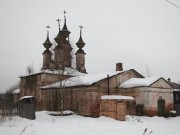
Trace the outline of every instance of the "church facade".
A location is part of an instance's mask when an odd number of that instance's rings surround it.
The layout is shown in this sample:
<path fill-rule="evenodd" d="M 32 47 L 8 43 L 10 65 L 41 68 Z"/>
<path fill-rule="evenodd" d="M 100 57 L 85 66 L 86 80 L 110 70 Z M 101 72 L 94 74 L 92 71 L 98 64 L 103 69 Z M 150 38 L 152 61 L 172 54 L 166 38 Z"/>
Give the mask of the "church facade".
<path fill-rule="evenodd" d="M 34 96 L 36 99 L 36 110 L 59 111 L 63 107 L 64 110 L 71 110 L 77 112 L 82 115 L 95 116 L 100 116 L 100 100 L 103 95 L 120 95 L 131 96 L 135 99 L 138 104 L 144 104 L 144 110 L 145 110 L 145 115 L 153 116 L 158 114 L 158 101 L 159 97 L 164 98 L 165 102 L 165 111 L 167 112 L 173 109 L 172 88 L 170 84 L 162 78 L 161 85 L 155 85 L 144 86 L 138 85 L 134 88 L 127 88 L 121 87 L 122 84 L 132 78 L 144 78 L 142 75 L 133 69 L 125 71 L 123 69 L 122 63 L 116 63 L 116 71 L 112 72 L 97 74 L 87 74 L 85 63 L 85 57 L 86 53 L 84 52 L 83 48 L 85 44 L 82 37 L 82 25 L 80 28 L 80 36 L 78 41 L 76 44 L 78 48 L 75 54 L 76 56 L 76 69 L 72 68 L 72 56 L 71 52 L 73 48 L 72 47 L 69 40 L 69 36 L 71 32 L 68 30 L 65 16 L 64 21 L 64 25 L 62 29 L 61 29 L 59 24 L 59 32 L 55 38 L 56 45 L 52 53 L 51 49 L 52 45 L 49 38 L 49 31 L 47 34 L 47 38 L 43 44 L 45 48 L 43 55 L 43 65 L 40 71 L 36 73 L 23 76 L 21 76 L 20 89 L 20 98 L 24 96 Z M 145 95 L 148 100 L 156 96 L 156 101 L 151 104 L 145 104 L 144 103 L 145 99 Z M 150 114 L 148 108 L 153 108 L 153 115 L 148 115 Z M 158 94 L 146 94 L 151 90 Z M 134 115 L 136 114 L 130 112 L 129 114 Z M 166 93 L 166 97 L 162 95 Z M 135 105 L 133 109 L 136 109 Z"/>

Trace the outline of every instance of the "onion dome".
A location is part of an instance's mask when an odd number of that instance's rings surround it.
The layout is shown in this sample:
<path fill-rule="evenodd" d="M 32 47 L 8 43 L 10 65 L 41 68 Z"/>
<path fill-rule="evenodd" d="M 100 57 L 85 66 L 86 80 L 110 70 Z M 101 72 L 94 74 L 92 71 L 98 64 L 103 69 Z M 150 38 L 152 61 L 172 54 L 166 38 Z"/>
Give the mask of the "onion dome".
<path fill-rule="evenodd" d="M 58 44 L 62 43 L 62 33 L 60 29 L 60 21 L 62 20 L 58 19 L 55 21 L 58 21 L 59 30 L 58 35 L 54 38 L 57 44 L 58 42 Z"/>
<path fill-rule="evenodd" d="M 46 49 L 47 49 L 51 48 L 52 44 L 49 39 L 49 32 L 47 32 L 47 38 L 45 42 L 43 44 Z"/>
<path fill-rule="evenodd" d="M 66 17 L 64 20 L 64 25 L 61 31 L 60 31 L 62 34 L 64 38 L 70 37 L 69 36 L 70 32 L 71 33 L 68 29 L 66 23 Z"/>
<path fill-rule="evenodd" d="M 82 37 L 80 33 L 80 37 L 77 43 L 76 44 L 78 48 L 83 48 L 85 44 L 82 38 Z"/>
<path fill-rule="evenodd" d="M 83 48 L 85 44 L 82 38 L 82 28 L 84 27 L 80 26 L 80 37 L 77 43 L 76 44 L 78 48 L 82 49 Z"/>

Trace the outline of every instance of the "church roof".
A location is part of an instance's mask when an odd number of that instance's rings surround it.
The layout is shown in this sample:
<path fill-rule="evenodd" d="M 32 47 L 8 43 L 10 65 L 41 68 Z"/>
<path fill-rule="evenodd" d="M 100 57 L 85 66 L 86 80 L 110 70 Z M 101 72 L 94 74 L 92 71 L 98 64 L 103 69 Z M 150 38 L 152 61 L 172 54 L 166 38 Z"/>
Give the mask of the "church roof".
<path fill-rule="evenodd" d="M 111 77 L 120 73 L 125 72 L 123 71 L 116 71 L 114 72 L 101 73 L 97 74 L 85 74 L 80 76 L 72 77 L 63 81 L 62 80 L 62 85 L 65 87 L 81 86 L 88 86 L 93 84 L 97 82 L 106 78 L 107 78 L 108 73 L 110 78 Z M 52 88 L 59 88 L 60 84 L 60 82 L 57 82 L 53 83 L 49 85 L 44 86 L 42 87 L 43 89 Z"/>
<path fill-rule="evenodd" d="M 126 81 L 119 86 L 119 87 L 123 88 L 127 88 L 142 87 L 148 87 L 152 85 L 154 83 L 161 79 L 162 79 L 166 80 L 164 78 L 156 76 L 156 77 L 141 78 L 132 78 Z"/>
<path fill-rule="evenodd" d="M 180 84 L 178 84 L 174 82 L 169 82 L 172 86 L 174 89 L 180 89 Z"/>
<path fill-rule="evenodd" d="M 50 70 L 48 69 L 39 71 L 31 74 L 25 75 L 20 76 L 20 78 L 21 78 L 33 75 L 42 74 L 42 73 L 49 74 L 62 74 L 63 72 L 64 75 L 75 76 L 84 75 L 84 73 L 80 73 L 78 70 L 71 68 L 66 67 L 64 71 L 60 70 Z"/>

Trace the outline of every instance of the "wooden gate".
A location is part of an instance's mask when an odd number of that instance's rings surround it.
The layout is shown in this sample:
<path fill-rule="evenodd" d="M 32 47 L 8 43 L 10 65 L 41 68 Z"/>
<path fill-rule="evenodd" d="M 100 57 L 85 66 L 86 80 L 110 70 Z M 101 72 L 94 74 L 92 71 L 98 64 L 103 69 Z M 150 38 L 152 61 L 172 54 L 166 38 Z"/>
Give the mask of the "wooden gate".
<path fill-rule="evenodd" d="M 111 100 L 101 100 L 100 105 L 100 116 L 106 116 L 117 120 L 124 121 L 125 121 L 126 111 L 126 105 L 125 103 L 121 101 Z"/>
<path fill-rule="evenodd" d="M 117 103 L 116 106 L 117 107 L 116 114 L 116 119 L 118 120 L 125 121 L 126 109 L 126 105 L 123 103 Z"/>

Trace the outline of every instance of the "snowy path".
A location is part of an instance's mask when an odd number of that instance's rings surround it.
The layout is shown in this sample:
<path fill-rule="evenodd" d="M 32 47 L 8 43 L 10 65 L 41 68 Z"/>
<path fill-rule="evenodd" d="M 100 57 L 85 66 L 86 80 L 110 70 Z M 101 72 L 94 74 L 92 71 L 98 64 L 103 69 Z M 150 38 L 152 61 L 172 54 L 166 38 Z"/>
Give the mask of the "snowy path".
<path fill-rule="evenodd" d="M 151 131 L 153 132 L 149 135 L 179 135 L 180 121 L 180 117 L 173 118 L 147 117 L 137 117 L 127 116 L 125 122 L 113 120 L 113 119 L 105 117 L 95 118 L 84 117 L 76 115 L 64 116 L 63 117 L 59 116 L 52 116 L 48 115 L 45 111 L 42 112 L 37 112 L 36 115 L 37 119 L 35 120 L 29 120 L 18 117 L 9 117 L 5 119 L 0 118 L 0 135 L 143 135 L 144 130 L 147 128 L 147 131 L 145 135 L 148 135 Z"/>

